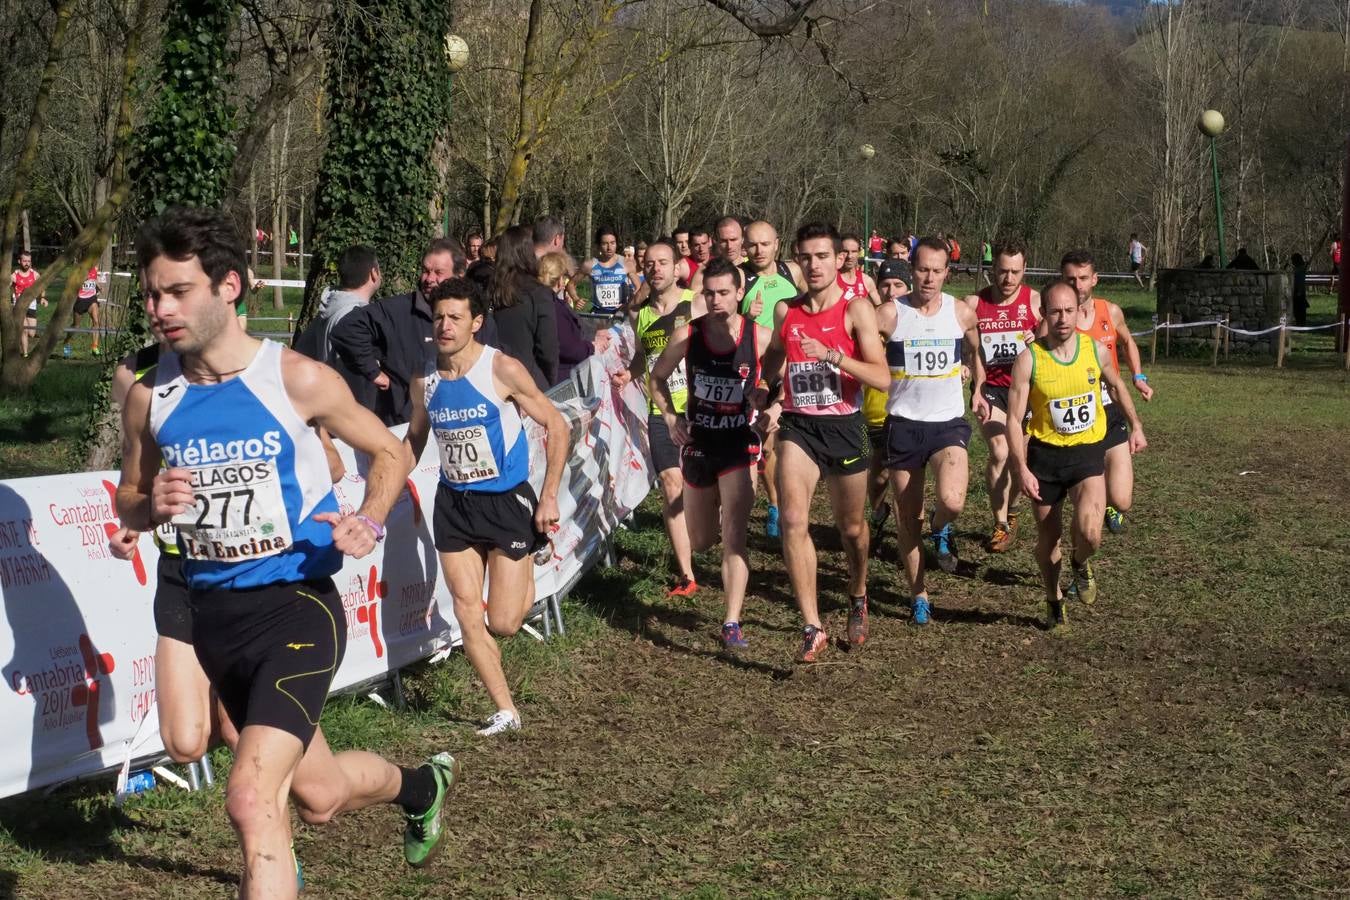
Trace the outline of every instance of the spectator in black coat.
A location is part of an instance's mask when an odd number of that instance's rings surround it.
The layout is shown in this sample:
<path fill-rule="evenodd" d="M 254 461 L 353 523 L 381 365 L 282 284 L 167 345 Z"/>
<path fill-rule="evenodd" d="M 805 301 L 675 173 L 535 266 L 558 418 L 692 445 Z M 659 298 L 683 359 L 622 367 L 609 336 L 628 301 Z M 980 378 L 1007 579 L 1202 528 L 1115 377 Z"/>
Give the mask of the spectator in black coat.
<path fill-rule="evenodd" d="M 575 263 L 566 253 L 550 252 L 539 260 L 539 281 L 550 289 L 554 296 L 559 348 L 558 383 L 567 380 L 575 367 L 597 352 L 603 352 L 609 341 L 609 333 L 606 328 L 596 332 L 593 339 L 588 336 L 588 331 L 574 310 L 567 302 L 566 288 L 575 270 Z"/>
<path fill-rule="evenodd" d="M 557 383 L 559 355 L 557 322 L 552 292 L 538 281 L 532 229 L 524 224 L 509 229 L 498 238 L 496 264 L 489 287 L 488 297 L 495 325 L 495 346 L 525 365 L 542 391 Z"/>
<path fill-rule="evenodd" d="M 372 405 L 366 405 L 388 426 L 406 423 L 410 415 L 410 386 L 414 377 L 424 374 L 428 360 L 433 360 L 435 352 L 431 308 L 425 297 L 439 283 L 462 272 L 465 262 L 463 249 L 455 239 L 443 238 L 432 242 L 423 260 L 417 291 L 380 299 L 346 315 L 328 336 L 333 350 L 347 367 L 363 376 L 377 389 Z"/>
<path fill-rule="evenodd" d="M 1239 247 L 1237 255 L 1228 263 L 1227 269 L 1232 270 L 1259 270 L 1260 266 L 1254 258 L 1250 256 L 1245 246 Z"/>
<path fill-rule="evenodd" d="M 1307 315 L 1309 307 L 1307 288 L 1307 274 L 1308 266 L 1303 256 L 1299 253 L 1293 253 L 1290 260 L 1292 272 L 1292 285 L 1291 298 L 1295 324 L 1300 327 L 1306 325 Z"/>

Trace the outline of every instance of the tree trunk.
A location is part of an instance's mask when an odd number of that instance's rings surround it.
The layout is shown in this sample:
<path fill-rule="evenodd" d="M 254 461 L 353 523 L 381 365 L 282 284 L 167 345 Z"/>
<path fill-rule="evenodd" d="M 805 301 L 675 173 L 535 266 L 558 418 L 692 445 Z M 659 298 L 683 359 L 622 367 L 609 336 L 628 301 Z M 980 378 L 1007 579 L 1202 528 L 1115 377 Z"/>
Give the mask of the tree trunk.
<path fill-rule="evenodd" d="M 258 208 L 256 174 L 250 174 L 249 184 L 250 202 L 250 233 L 249 237 L 250 255 L 250 265 L 255 275 L 259 271 Z"/>
<path fill-rule="evenodd" d="M 543 0 L 531 0 L 524 49 L 524 55 L 519 84 L 519 104 L 516 136 L 512 143 L 511 156 L 506 167 L 493 232 L 499 233 L 518 220 L 520 215 L 521 193 L 528 173 L 536 138 L 536 118 L 534 85 L 539 73 L 539 46 L 542 36 Z"/>
<path fill-rule="evenodd" d="M 306 200 L 305 193 L 302 189 L 300 193 L 300 200 L 298 209 L 297 252 L 297 260 L 298 280 L 305 281 L 305 208 Z"/>
<path fill-rule="evenodd" d="M 29 214 L 27 209 L 24 209 L 21 214 L 22 251 L 25 253 L 31 253 L 31 240 Z"/>

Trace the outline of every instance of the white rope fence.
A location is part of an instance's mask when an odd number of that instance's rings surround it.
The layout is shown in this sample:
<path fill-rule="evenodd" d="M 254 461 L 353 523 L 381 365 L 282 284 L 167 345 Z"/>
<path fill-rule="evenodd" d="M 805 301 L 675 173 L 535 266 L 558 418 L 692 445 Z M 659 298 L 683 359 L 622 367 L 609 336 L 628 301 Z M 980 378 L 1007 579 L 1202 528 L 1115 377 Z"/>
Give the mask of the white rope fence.
<path fill-rule="evenodd" d="M 1130 332 L 1133 337 L 1150 336 L 1150 365 L 1156 361 L 1158 338 L 1160 332 L 1164 338 L 1164 356 L 1170 355 L 1170 335 L 1172 331 L 1200 328 L 1212 328 L 1212 365 L 1217 365 L 1220 348 L 1226 360 L 1229 353 L 1229 334 L 1235 334 L 1250 337 L 1258 337 L 1278 333 L 1276 349 L 1276 367 L 1283 368 L 1285 356 L 1290 351 L 1290 335 L 1295 332 L 1309 332 L 1335 330 L 1337 334 L 1336 346 L 1345 348 L 1344 367 L 1350 371 L 1350 343 L 1345 340 L 1350 331 L 1350 322 L 1344 315 L 1337 321 L 1320 325 L 1303 326 L 1289 325 L 1287 316 L 1282 315 L 1278 324 L 1264 329 L 1252 330 L 1231 326 L 1229 318 L 1182 322 L 1173 322 L 1169 313 L 1162 322 L 1156 314 L 1152 318 L 1152 328 Z"/>

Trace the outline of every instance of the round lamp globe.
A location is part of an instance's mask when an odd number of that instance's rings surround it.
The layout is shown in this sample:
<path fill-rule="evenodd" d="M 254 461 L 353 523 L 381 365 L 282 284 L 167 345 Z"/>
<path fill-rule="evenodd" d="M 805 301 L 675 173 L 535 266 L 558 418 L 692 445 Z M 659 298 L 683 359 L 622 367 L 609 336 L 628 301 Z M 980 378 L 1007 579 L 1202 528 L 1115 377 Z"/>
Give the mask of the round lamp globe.
<path fill-rule="evenodd" d="M 1225 122 L 1221 113 L 1213 109 L 1208 109 L 1201 113 L 1197 124 L 1201 132 L 1212 138 L 1219 136 L 1224 131 Z"/>

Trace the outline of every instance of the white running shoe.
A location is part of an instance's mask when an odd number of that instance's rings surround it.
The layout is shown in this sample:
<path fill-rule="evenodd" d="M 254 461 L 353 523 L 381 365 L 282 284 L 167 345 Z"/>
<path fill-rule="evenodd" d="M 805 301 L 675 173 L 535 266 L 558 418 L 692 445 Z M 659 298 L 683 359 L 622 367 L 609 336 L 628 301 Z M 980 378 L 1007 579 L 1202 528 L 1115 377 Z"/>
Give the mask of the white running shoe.
<path fill-rule="evenodd" d="M 522 726 L 521 720 L 518 714 L 510 710 L 498 710 L 487 722 L 483 727 L 477 730 L 477 736 L 494 736 L 509 731 L 519 731 Z"/>

